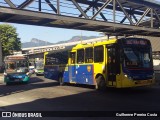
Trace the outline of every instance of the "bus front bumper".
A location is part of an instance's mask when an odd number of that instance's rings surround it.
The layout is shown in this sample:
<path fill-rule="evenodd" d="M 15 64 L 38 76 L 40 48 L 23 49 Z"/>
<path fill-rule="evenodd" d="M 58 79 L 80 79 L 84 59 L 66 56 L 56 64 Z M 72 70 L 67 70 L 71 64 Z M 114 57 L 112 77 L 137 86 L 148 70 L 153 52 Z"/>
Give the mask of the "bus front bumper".
<path fill-rule="evenodd" d="M 30 79 L 30 77 L 26 75 L 24 78 L 13 78 L 6 76 L 4 76 L 4 82 L 7 83 L 27 83 Z"/>

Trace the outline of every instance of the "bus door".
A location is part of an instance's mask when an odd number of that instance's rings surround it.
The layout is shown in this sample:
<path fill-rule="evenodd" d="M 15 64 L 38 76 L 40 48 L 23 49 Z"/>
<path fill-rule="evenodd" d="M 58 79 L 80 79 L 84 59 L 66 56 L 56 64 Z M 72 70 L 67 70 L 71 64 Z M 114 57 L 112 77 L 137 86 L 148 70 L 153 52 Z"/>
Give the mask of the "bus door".
<path fill-rule="evenodd" d="M 76 80 L 76 67 L 75 63 L 76 57 L 76 52 L 70 52 L 70 59 L 69 72 L 69 82 L 75 82 Z"/>
<path fill-rule="evenodd" d="M 113 84 L 116 82 L 116 67 L 117 69 L 116 62 L 116 49 L 115 45 L 108 45 L 107 48 L 107 73 L 108 85 L 110 86 L 114 86 L 117 84 Z"/>

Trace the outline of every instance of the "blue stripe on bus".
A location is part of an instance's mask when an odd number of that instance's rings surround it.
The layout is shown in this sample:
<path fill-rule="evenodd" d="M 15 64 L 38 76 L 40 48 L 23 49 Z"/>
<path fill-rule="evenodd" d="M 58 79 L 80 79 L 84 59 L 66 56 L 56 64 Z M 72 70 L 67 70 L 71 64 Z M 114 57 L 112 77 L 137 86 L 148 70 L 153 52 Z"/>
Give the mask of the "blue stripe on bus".
<path fill-rule="evenodd" d="M 88 84 L 92 85 L 94 84 L 93 77 L 94 73 L 93 70 L 93 66 L 92 64 L 90 65 L 80 65 L 70 66 L 68 67 L 68 71 L 65 71 L 64 74 L 64 82 L 73 82 L 81 84 Z"/>
<path fill-rule="evenodd" d="M 126 68 L 123 66 L 122 65 L 123 72 L 134 79 L 135 80 L 143 80 L 152 79 L 153 73 L 154 73 L 153 69 L 144 68 L 142 69 L 139 68 L 139 70 L 137 69 L 130 69 Z"/>
<path fill-rule="evenodd" d="M 59 70 L 59 66 L 45 66 L 44 69 L 44 77 L 49 79 L 58 80 Z"/>

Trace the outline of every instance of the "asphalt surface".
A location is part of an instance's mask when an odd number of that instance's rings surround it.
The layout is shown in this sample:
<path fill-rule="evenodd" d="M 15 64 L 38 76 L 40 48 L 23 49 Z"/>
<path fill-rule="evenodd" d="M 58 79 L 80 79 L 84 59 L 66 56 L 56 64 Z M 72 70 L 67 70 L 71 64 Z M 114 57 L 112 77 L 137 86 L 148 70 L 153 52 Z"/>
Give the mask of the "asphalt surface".
<path fill-rule="evenodd" d="M 6 86 L 3 82 L 3 78 L 0 74 L 0 111 L 50 111 L 54 112 L 55 111 L 71 111 L 69 113 L 70 115 L 72 111 L 75 114 L 75 111 L 95 111 L 95 114 L 100 114 L 97 111 L 106 111 L 111 112 L 109 111 L 128 112 L 133 113 L 133 111 L 140 112 L 140 113 L 145 111 L 150 112 L 154 112 L 152 111 L 159 112 L 160 110 L 160 84 L 153 85 L 155 86 L 144 87 L 125 89 L 108 89 L 104 92 L 100 92 L 95 90 L 92 86 L 76 85 L 70 85 L 60 86 L 56 81 L 52 80 L 46 79 L 42 76 L 37 77 L 33 75 L 31 79 L 29 84 L 17 84 Z M 80 120 L 85 118 L 77 117 L 72 118 L 68 117 L 64 117 L 60 118 L 55 116 L 54 119 L 71 119 Z M 94 117 L 90 118 L 88 117 L 84 119 L 107 119 L 100 117 Z M 29 119 L 27 118 L 11 118 L 16 120 L 21 119 Z M 119 119 L 119 117 L 113 117 L 109 119 Z M 0 118 L 0 120 L 7 119 L 11 119 L 9 118 Z M 129 117 L 129 119 L 136 119 L 135 117 Z M 128 119 L 128 117 L 126 117 L 122 119 Z M 145 119 L 150 119 L 150 117 L 148 118 L 145 117 Z M 51 118 L 44 118 L 47 119 L 53 119 Z M 44 119 L 43 117 L 38 119 Z M 28 118 L 31 119 L 36 119 L 34 118 Z M 153 119 L 158 119 L 157 117 Z"/>

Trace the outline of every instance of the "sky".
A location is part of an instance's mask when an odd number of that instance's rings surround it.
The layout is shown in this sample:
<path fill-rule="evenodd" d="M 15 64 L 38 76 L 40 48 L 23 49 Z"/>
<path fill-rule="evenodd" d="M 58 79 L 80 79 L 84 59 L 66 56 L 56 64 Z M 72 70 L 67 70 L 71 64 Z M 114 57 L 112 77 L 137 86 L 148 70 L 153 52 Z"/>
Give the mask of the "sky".
<path fill-rule="evenodd" d="M 21 38 L 21 42 L 23 43 L 24 42 L 28 42 L 33 38 L 35 38 L 46 41 L 53 43 L 55 43 L 59 41 L 69 40 L 70 39 L 74 36 L 82 36 L 80 35 L 85 36 L 100 36 L 102 35 L 98 32 L 88 31 L 78 30 L 59 28 L 50 27 L 36 26 L 30 25 L 14 24 L 8 23 L 6 24 L 10 24 L 12 25 L 17 29 L 18 37 Z"/>

